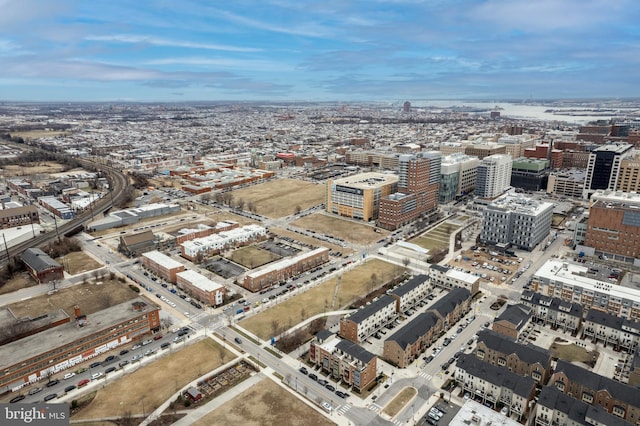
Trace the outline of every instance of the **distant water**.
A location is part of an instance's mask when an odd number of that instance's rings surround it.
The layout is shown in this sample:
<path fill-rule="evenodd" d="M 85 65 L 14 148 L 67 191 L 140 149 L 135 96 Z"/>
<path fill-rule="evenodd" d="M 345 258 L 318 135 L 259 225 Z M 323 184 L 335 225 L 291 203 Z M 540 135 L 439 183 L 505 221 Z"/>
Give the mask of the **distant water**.
<path fill-rule="evenodd" d="M 591 112 L 585 111 L 588 107 L 561 107 L 549 105 L 531 105 L 510 103 L 494 102 L 468 102 L 456 100 L 452 100 L 424 101 L 419 100 L 411 102 L 412 107 L 424 108 L 427 107 L 437 108 L 464 107 L 488 111 L 498 107 L 502 117 L 529 119 L 551 121 L 562 121 L 572 123 L 584 124 L 590 121 L 599 120 L 608 120 L 615 116 L 619 116 L 623 115 L 625 111 L 638 111 L 638 108 L 629 109 L 617 108 L 600 112 Z M 546 112 L 552 108 L 557 113 Z M 585 114 L 580 114 L 582 110 Z M 562 113 L 565 110 L 566 114 Z"/>

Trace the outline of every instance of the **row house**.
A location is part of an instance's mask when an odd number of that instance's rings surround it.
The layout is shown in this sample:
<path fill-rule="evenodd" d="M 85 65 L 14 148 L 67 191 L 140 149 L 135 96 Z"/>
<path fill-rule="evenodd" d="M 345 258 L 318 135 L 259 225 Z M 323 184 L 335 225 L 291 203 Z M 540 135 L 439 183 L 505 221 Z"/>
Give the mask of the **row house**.
<path fill-rule="evenodd" d="M 492 330 L 514 339 L 517 339 L 530 323 L 532 316 L 532 309 L 524 304 L 516 304 L 514 305 L 508 305 L 505 309 L 494 321 L 492 325 Z"/>
<path fill-rule="evenodd" d="M 596 426 L 630 426 L 631 424 L 622 419 L 611 414 L 601 407 L 590 405 L 582 401 L 566 395 L 553 386 L 544 386 L 540 392 L 535 410 L 535 422 L 531 424 L 538 426 L 554 426 L 558 425 L 575 426 L 581 426 L 585 425 Z"/>
<path fill-rule="evenodd" d="M 510 413 L 517 416 L 521 419 L 528 414 L 535 395 L 536 383 L 531 377 L 521 376 L 504 368 L 492 365 L 479 359 L 473 354 L 462 354 L 457 361 L 454 375 L 455 379 L 465 392 L 469 392 L 474 397 L 480 397 L 483 403 L 488 403 L 492 408 L 499 404 L 508 407 Z"/>
<path fill-rule="evenodd" d="M 329 261 L 329 248 L 321 247 L 310 251 L 301 253 L 290 258 L 286 258 L 276 262 L 268 264 L 253 271 L 246 273 L 244 277 L 239 280 L 243 287 L 253 292 L 259 291 L 277 284 L 286 282 L 288 280 Z"/>
<path fill-rule="evenodd" d="M 227 231 L 238 228 L 240 226 L 238 222 L 229 220 L 219 222 L 213 227 L 203 224 L 198 224 L 196 228 L 184 228 L 179 230 L 176 239 L 176 243 L 178 244 L 199 238 L 204 238 L 214 234 Z"/>
<path fill-rule="evenodd" d="M 141 257 L 142 265 L 153 273 L 167 281 L 175 284 L 177 281 L 177 273 L 185 271 L 185 266 L 181 263 L 170 257 L 156 250 L 153 250 L 149 252 L 143 253 Z"/>
<path fill-rule="evenodd" d="M 367 389 L 375 380 L 377 376 L 377 357 L 360 346 L 350 341 L 337 338 L 334 334 L 326 330 L 320 330 L 310 344 L 309 355 L 310 362 L 319 367 L 325 372 L 330 374 L 333 379 L 342 381 L 346 385 L 353 387 L 354 391 L 361 392 Z"/>
<path fill-rule="evenodd" d="M 396 299 L 396 312 L 403 312 L 417 304 L 420 301 L 427 297 L 432 288 L 428 276 L 421 274 L 412 278 L 404 284 L 400 285 L 388 292 L 389 295 Z"/>
<path fill-rule="evenodd" d="M 186 270 L 176 274 L 176 285 L 186 293 L 199 300 L 211 306 L 219 306 L 224 302 L 224 298 L 226 294 L 226 288 L 221 284 L 216 282 L 193 270 Z"/>
<path fill-rule="evenodd" d="M 232 229 L 202 238 L 185 241 L 181 244 L 181 256 L 191 261 L 200 256 L 209 256 L 217 254 L 225 250 L 245 246 L 257 241 L 261 241 L 267 239 L 267 230 L 263 227 L 255 224 L 251 224 L 238 228 Z"/>
<path fill-rule="evenodd" d="M 640 387 L 640 347 L 637 346 L 630 363 L 630 372 L 628 383 L 631 386 Z"/>
<path fill-rule="evenodd" d="M 524 290 L 521 296 L 521 303 L 532 308 L 532 321 L 549 325 L 554 329 L 561 329 L 566 332 L 567 331 L 574 335 L 578 333 L 582 322 L 583 314 L 583 309 L 582 305 L 563 300 L 559 298 L 545 295 L 528 290 Z"/>
<path fill-rule="evenodd" d="M 477 293 L 479 290 L 480 277 L 445 265 L 432 264 L 430 266 L 429 275 L 434 286 L 436 286 L 447 289 L 451 289 L 455 287 L 460 287 L 465 288 L 470 291 L 472 295 Z"/>
<path fill-rule="evenodd" d="M 440 333 L 455 323 L 469 311 L 471 294 L 468 290 L 461 288 L 455 288 L 436 302 L 424 313 L 420 314 L 385 340 L 383 350 L 384 358 L 391 363 L 401 368 L 406 367 L 417 358 L 439 337 Z"/>
<path fill-rule="evenodd" d="M 393 321 L 397 317 L 396 304 L 396 299 L 386 294 L 362 307 L 358 310 L 343 317 L 340 321 L 340 328 L 339 335 L 355 343 L 359 343 L 365 340 L 385 325 Z"/>
<path fill-rule="evenodd" d="M 608 412 L 633 424 L 640 424 L 640 393 L 637 389 L 619 382 L 600 375 L 563 360 L 558 360 L 555 371 L 551 378 L 549 384 L 554 386 L 560 391 L 572 397 L 591 405 L 602 407 Z"/>
<path fill-rule="evenodd" d="M 592 343 L 603 342 L 606 347 L 608 343 L 613 346 L 615 350 L 623 350 L 629 353 L 634 352 L 640 341 L 640 322 L 623 318 L 595 309 L 590 309 L 587 313 L 582 334 L 582 339 L 590 338 Z"/>
<path fill-rule="evenodd" d="M 478 358 L 493 365 L 497 365 L 522 376 L 528 376 L 532 378 L 540 385 L 545 385 L 551 373 L 551 355 L 549 351 L 532 345 L 524 345 L 516 342 L 512 339 L 494 331 L 485 329 L 478 332 L 478 342 L 474 352 Z"/>

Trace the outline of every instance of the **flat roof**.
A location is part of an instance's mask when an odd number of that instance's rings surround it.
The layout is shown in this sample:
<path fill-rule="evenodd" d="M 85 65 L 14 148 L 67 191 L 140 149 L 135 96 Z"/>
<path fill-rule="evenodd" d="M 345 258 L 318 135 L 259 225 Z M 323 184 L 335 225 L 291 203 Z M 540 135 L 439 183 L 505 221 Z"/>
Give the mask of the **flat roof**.
<path fill-rule="evenodd" d="M 474 284 L 475 282 L 479 280 L 479 277 L 472 274 L 461 271 L 455 270 L 454 268 L 451 268 L 447 271 L 446 275 L 457 280 L 470 284 Z"/>
<path fill-rule="evenodd" d="M 331 185 L 339 185 L 353 188 L 366 189 L 375 188 L 398 182 L 399 178 L 397 175 L 391 174 L 372 172 L 368 172 L 334 180 Z"/>
<path fill-rule="evenodd" d="M 640 291 L 633 288 L 621 286 L 613 283 L 594 279 L 580 274 L 586 274 L 589 268 L 569 262 L 564 262 L 560 260 L 551 259 L 546 262 L 534 273 L 534 277 L 562 283 L 567 285 L 578 286 L 589 291 L 601 293 L 607 293 L 611 296 L 631 300 L 636 302 L 640 301 Z"/>
<path fill-rule="evenodd" d="M 97 312 L 87 316 L 86 326 L 78 327 L 75 321 L 55 327 L 4 345 L 0 346 L 0 371 L 22 360 L 28 359 L 57 347 L 67 345 L 79 339 L 110 327 L 114 324 L 125 321 L 130 318 L 139 316 L 143 311 L 133 311 L 132 304 L 136 302 L 144 303 L 149 307 L 146 312 L 160 308 L 155 304 L 151 303 L 148 299 L 139 297 L 128 301 Z"/>
<path fill-rule="evenodd" d="M 630 207 L 634 207 L 640 205 L 640 194 L 633 192 L 628 192 L 605 190 L 597 190 L 591 197 L 592 204 L 599 201 L 603 203 L 615 203 L 618 205 L 624 205 Z"/>
<path fill-rule="evenodd" d="M 270 272 L 276 271 L 293 265 L 302 260 L 319 254 L 323 252 L 328 252 L 328 249 L 324 247 L 320 247 L 313 250 L 306 252 L 301 253 L 295 256 L 290 258 L 286 258 L 273 263 L 268 264 L 246 274 L 246 277 L 254 278 Z"/>
<path fill-rule="evenodd" d="M 142 256 L 146 257 L 150 260 L 169 269 L 177 268 L 184 265 L 172 258 L 156 250 L 154 250 L 149 252 L 143 253 Z"/>
<path fill-rule="evenodd" d="M 500 209 L 516 213 L 532 215 L 536 215 L 548 209 L 553 209 L 553 203 L 540 201 L 530 198 L 508 194 L 494 200 L 488 207 L 488 209 Z"/>
<path fill-rule="evenodd" d="M 176 275 L 188 281 L 193 285 L 204 291 L 210 292 L 225 287 L 221 284 L 220 284 L 193 270 L 187 270 L 182 272 L 177 273 Z"/>
<path fill-rule="evenodd" d="M 502 414 L 471 399 L 469 399 L 464 404 L 448 425 L 455 426 L 469 426 L 470 424 L 479 425 L 491 425 L 514 426 L 521 425 L 516 421 Z M 475 421 L 472 419 L 479 419 Z"/>

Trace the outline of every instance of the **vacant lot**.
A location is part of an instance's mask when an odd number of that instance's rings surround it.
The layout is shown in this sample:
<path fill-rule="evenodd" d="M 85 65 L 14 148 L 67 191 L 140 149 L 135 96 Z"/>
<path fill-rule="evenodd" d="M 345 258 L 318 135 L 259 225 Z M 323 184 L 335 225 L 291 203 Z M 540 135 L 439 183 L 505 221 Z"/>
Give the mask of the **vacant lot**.
<path fill-rule="evenodd" d="M 319 204 L 323 202 L 325 198 L 325 185 L 309 182 L 291 179 L 281 179 L 232 191 L 234 204 L 241 200 L 245 202 L 245 209 L 248 203 L 253 203 L 258 214 L 269 217 L 276 218 L 287 216 L 295 213 L 298 208 L 303 210 Z"/>
<path fill-rule="evenodd" d="M 25 139 L 34 139 L 47 137 L 64 136 L 72 132 L 66 131 L 40 130 L 30 130 L 28 131 L 23 131 L 11 132 L 11 137 L 21 137 Z"/>
<path fill-rule="evenodd" d="M 388 403 L 382 411 L 382 412 L 386 414 L 392 418 L 396 416 L 406 405 L 408 403 L 414 398 L 417 393 L 416 389 L 412 387 L 405 387 L 399 394 L 395 396 L 393 400 Z"/>
<path fill-rule="evenodd" d="M 9 165 L 3 166 L 4 172 L 7 176 L 21 176 L 37 174 L 56 173 L 64 170 L 66 166 L 53 162 L 33 162 L 19 165 Z"/>
<path fill-rule="evenodd" d="M 554 343 L 549 349 L 553 357 L 555 357 L 570 362 L 581 362 L 590 365 L 594 365 L 599 355 L 599 353 L 595 351 L 588 351 L 585 349 L 574 344 L 566 344 Z"/>
<path fill-rule="evenodd" d="M 365 224 L 320 213 L 317 213 L 304 217 L 292 223 L 292 225 L 302 228 L 315 231 L 316 233 L 329 235 L 340 238 L 353 243 L 364 245 L 373 243 L 388 235 L 388 231 L 375 232 L 374 227 Z"/>
<path fill-rule="evenodd" d="M 193 425 L 198 426 L 205 426 L 216 424 L 230 426 L 236 425 L 249 426 L 271 425 L 288 426 L 298 425 L 302 426 L 311 425 L 327 426 L 333 423 L 282 388 L 269 379 L 263 380 L 237 396 L 225 405 L 213 411 Z"/>
<path fill-rule="evenodd" d="M 93 283 L 81 284 L 71 287 L 61 289 L 51 295 L 46 294 L 12 304 L 7 306 L 19 317 L 29 316 L 33 317 L 63 308 L 68 315 L 73 315 L 75 305 L 79 306 L 83 314 L 88 315 L 120 303 L 136 298 L 138 294 L 129 288 L 127 284 L 106 278 L 98 285 Z"/>
<path fill-rule="evenodd" d="M 205 374 L 222 364 L 221 354 L 224 353 L 224 361 L 229 361 L 232 354 L 215 342 L 209 339 L 205 339 L 160 359 L 125 376 L 116 380 L 100 390 L 91 403 L 77 414 L 73 416 L 73 420 L 86 419 L 96 419 L 104 417 L 120 416 L 126 412 L 134 414 L 150 413 L 182 387 L 188 383 Z"/>
<path fill-rule="evenodd" d="M 281 257 L 269 251 L 260 249 L 259 247 L 251 246 L 247 246 L 234 251 L 229 259 L 249 269 L 253 269 L 278 259 Z"/>
<path fill-rule="evenodd" d="M 71 275 L 75 275 L 84 272 L 93 270 L 102 267 L 103 265 L 80 250 L 79 252 L 72 252 L 62 257 L 54 259 L 63 266 L 65 271 Z"/>
<path fill-rule="evenodd" d="M 409 241 L 432 252 L 436 252 L 442 250 L 446 250 L 449 246 L 450 235 L 457 230 L 461 226 L 445 222 L 440 224 L 434 228 L 419 236 Z"/>
<path fill-rule="evenodd" d="M 22 272 L 17 274 L 12 278 L 0 286 L 0 294 L 6 294 L 24 288 L 33 286 L 38 285 L 36 281 L 31 277 L 28 272 Z"/>
<path fill-rule="evenodd" d="M 278 333 L 282 328 L 286 329 L 312 316 L 328 311 L 338 310 L 363 296 L 403 271 L 396 265 L 377 259 L 373 259 L 342 274 L 340 280 L 336 277 L 330 279 L 323 283 L 260 313 L 244 320 L 239 323 L 262 339 L 267 339 Z"/>
<path fill-rule="evenodd" d="M 303 243 L 308 244 L 315 246 L 320 246 L 325 247 L 335 252 L 341 251 L 344 255 L 351 254 L 353 250 L 334 244 L 319 240 L 319 239 L 304 235 L 291 231 L 279 228 L 270 228 L 269 232 L 277 236 L 282 237 L 287 237 Z"/>

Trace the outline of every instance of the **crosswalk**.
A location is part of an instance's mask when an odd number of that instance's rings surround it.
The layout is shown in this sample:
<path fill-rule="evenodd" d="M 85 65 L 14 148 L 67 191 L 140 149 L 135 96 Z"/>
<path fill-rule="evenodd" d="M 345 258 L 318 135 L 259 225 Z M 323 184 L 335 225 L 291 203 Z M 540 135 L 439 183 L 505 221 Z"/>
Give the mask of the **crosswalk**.
<path fill-rule="evenodd" d="M 341 406 L 337 409 L 337 412 L 343 415 L 344 415 L 354 406 L 350 403 L 348 403 Z"/>
<path fill-rule="evenodd" d="M 382 408 L 382 407 L 374 403 L 373 403 L 368 406 L 368 409 L 375 412 L 379 412 Z"/>
<path fill-rule="evenodd" d="M 432 376 L 434 375 L 428 374 L 425 372 L 420 372 L 419 375 L 420 377 L 424 377 L 425 379 L 430 380 L 434 377 Z"/>
<path fill-rule="evenodd" d="M 398 426 L 399 426 L 403 424 L 404 424 L 406 423 L 398 419 L 396 419 L 391 422 Z"/>

